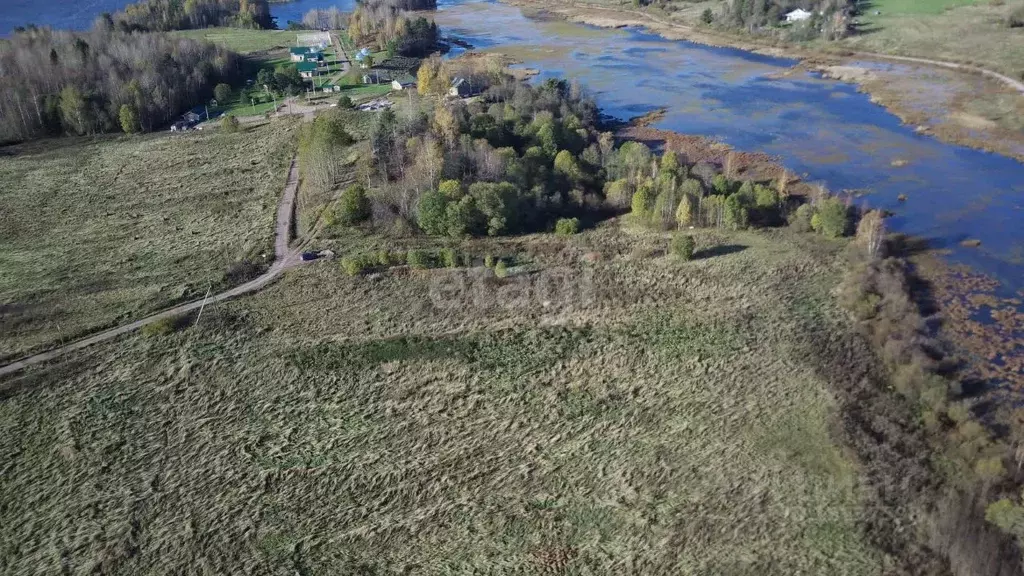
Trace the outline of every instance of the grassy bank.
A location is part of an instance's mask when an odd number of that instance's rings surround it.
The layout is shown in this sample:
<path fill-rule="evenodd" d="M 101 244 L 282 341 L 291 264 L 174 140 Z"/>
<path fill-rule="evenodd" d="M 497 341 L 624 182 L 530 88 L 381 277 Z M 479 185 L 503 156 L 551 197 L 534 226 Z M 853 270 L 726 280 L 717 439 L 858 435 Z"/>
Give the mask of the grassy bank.
<path fill-rule="evenodd" d="M 244 260 L 262 266 L 264 252 L 272 259 L 273 217 L 295 143 L 291 124 L 283 121 L 235 134 L 208 132 L 169 137 L 166 133 L 147 136 L 50 140 L 6 149 L 0 161 L 2 220 L 0 236 L 0 294 L 4 303 L 0 357 L 18 356 L 127 319 L 131 319 L 233 282 L 226 274 Z"/>
<path fill-rule="evenodd" d="M 477 294 L 451 289 L 454 271 L 390 271 L 379 277 L 348 277 L 332 262 L 295 271 L 263 293 L 207 311 L 199 327 L 162 337 L 133 336 L 0 384 L 0 452 L 9 455 L 1 490 L 0 553 L 4 573 L 98 567 L 109 573 L 204 570 L 258 573 L 455 573 L 560 571 L 566 573 L 883 573 L 885 560 L 861 537 L 856 469 L 829 437 L 835 405 L 813 353 L 821 332 L 841 325 L 828 291 L 838 279 L 835 244 L 785 231 L 723 233 L 699 230 L 697 260 L 684 263 L 663 255 L 669 239 L 662 234 L 621 230 L 613 225 L 566 240 L 551 236 L 465 241 L 459 249 L 478 258 L 489 253 L 531 266 L 533 273 L 483 281 Z M 351 233 L 343 248 L 352 252 L 419 241 Z M 537 293 L 545 274 L 561 288 Z"/>

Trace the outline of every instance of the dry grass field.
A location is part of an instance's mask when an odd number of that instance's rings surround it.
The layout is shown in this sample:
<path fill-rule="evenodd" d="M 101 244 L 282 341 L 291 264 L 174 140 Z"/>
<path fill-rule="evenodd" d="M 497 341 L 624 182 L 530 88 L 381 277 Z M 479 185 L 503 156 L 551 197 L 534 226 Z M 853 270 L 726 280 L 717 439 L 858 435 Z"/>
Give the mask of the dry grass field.
<path fill-rule="evenodd" d="M 261 265 L 264 252 L 272 258 L 274 215 L 294 146 L 294 126 L 290 121 L 227 135 L 216 131 L 174 136 L 159 134 L 136 137 L 109 137 L 49 140 L 4 149 L 0 159 L 0 302 L 0 358 L 10 358 L 189 299 L 233 281 L 225 275 L 232 266 L 245 259 Z"/>
<path fill-rule="evenodd" d="M 349 277 L 332 261 L 296 269 L 264 292 L 208 310 L 199 325 L 168 335 L 127 337 L 0 382 L 0 573 L 56 573 L 163 574 L 881 574 L 887 561 L 862 538 L 857 470 L 829 434 L 836 408 L 817 357 L 824 339 L 845 327 L 829 293 L 840 273 L 837 256 L 842 246 L 784 231 L 725 233 L 698 231 L 698 259 L 684 263 L 665 256 L 667 235 L 620 230 L 614 222 L 567 240 L 545 235 L 460 243 L 478 261 L 487 253 L 516 262 L 508 279 L 488 277 L 484 268 L 418 271 L 395 268 L 371 276 Z M 410 245 L 350 231 L 331 243 L 340 253 Z"/>

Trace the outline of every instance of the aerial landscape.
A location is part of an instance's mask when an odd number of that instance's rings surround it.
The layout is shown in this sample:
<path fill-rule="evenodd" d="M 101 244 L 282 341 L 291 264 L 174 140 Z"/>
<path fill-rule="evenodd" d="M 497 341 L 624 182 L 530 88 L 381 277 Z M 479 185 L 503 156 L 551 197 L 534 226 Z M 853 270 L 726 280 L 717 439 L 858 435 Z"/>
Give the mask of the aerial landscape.
<path fill-rule="evenodd" d="M 46 3 L 0 0 L 0 574 L 693 574 L 1024 575 L 1024 0 L 96 0 Z"/>

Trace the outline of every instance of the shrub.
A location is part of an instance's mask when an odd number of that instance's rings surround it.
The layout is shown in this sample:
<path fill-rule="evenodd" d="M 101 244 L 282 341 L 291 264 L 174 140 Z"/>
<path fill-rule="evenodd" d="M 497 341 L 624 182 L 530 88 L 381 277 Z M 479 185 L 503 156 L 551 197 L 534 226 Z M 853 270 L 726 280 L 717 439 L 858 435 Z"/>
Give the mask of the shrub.
<path fill-rule="evenodd" d="M 507 277 L 508 273 L 507 266 L 503 260 L 498 260 L 494 267 L 494 272 L 496 277 L 501 278 Z"/>
<path fill-rule="evenodd" d="M 678 233 L 673 236 L 671 244 L 671 253 L 682 260 L 687 261 L 691 260 L 695 251 L 695 241 L 693 237 L 688 235 Z"/>
<path fill-rule="evenodd" d="M 606 201 L 612 208 L 619 209 L 623 209 L 630 205 L 631 197 L 631 189 L 628 179 L 618 179 L 607 183 L 604 190 Z"/>
<path fill-rule="evenodd" d="M 356 276 L 362 274 L 370 265 L 368 259 L 360 255 L 351 255 L 342 258 L 341 263 L 342 269 L 350 276 Z"/>
<path fill-rule="evenodd" d="M 139 124 L 138 115 L 134 107 L 127 104 L 125 104 L 120 107 L 119 114 L 119 122 L 123 132 L 127 134 L 139 132 L 141 128 Z"/>
<path fill-rule="evenodd" d="M 441 250 L 440 256 L 442 265 L 448 268 L 456 268 L 459 266 L 460 260 L 458 252 L 453 248 L 446 248 Z"/>
<path fill-rule="evenodd" d="M 705 24 L 709 24 L 713 23 L 714 19 L 714 13 L 710 8 L 706 8 L 701 15 L 701 21 Z"/>
<path fill-rule="evenodd" d="M 814 215 L 812 207 L 808 204 L 802 204 L 797 209 L 789 218 L 789 224 L 798 232 L 809 232 L 813 230 L 812 225 L 812 219 Z"/>
<path fill-rule="evenodd" d="M 728 195 L 730 190 L 730 186 L 727 178 L 722 174 L 716 174 L 712 180 L 711 185 L 717 195 Z"/>
<path fill-rule="evenodd" d="M 238 133 L 241 129 L 241 124 L 235 116 L 227 115 L 221 122 L 221 127 L 224 132 L 229 133 Z"/>
<path fill-rule="evenodd" d="M 824 235 L 830 238 L 838 238 L 848 234 L 850 225 L 849 209 L 842 201 L 837 198 L 826 198 L 819 203 L 815 215 L 818 219 L 818 225 L 815 229 Z M 812 218 L 812 228 L 814 223 Z"/>
<path fill-rule="evenodd" d="M 470 196 L 465 196 L 456 202 L 449 202 L 446 207 L 445 219 L 446 223 L 447 235 L 454 237 L 461 237 L 476 232 L 480 228 L 479 223 L 480 216 L 475 204 L 474 198 Z"/>
<path fill-rule="evenodd" d="M 407 260 L 408 265 L 414 269 L 425 269 L 429 268 L 429 258 L 426 252 L 414 249 L 408 251 L 406 260 Z"/>
<path fill-rule="evenodd" d="M 694 197 L 688 194 L 683 194 L 678 207 L 677 208 L 675 216 L 678 227 L 690 226 L 694 223 L 695 201 Z"/>
<path fill-rule="evenodd" d="M 746 227 L 748 222 L 748 210 L 744 207 L 738 194 L 734 194 L 727 197 L 725 201 L 724 222 L 727 227 L 738 230 Z"/>
<path fill-rule="evenodd" d="M 555 227 L 555 234 L 561 236 L 570 236 L 578 233 L 579 229 L 579 218 L 563 218 L 558 220 L 557 221 Z"/>
<path fill-rule="evenodd" d="M 749 181 L 744 181 L 736 193 L 736 196 L 743 206 L 751 206 L 756 204 L 756 194 L 754 184 Z"/>
<path fill-rule="evenodd" d="M 447 233 L 447 208 L 449 200 L 441 191 L 431 190 L 424 193 L 420 198 L 417 210 L 417 220 L 420 227 L 425 233 L 435 235 L 442 235 Z"/>
<path fill-rule="evenodd" d="M 779 197 L 777 192 L 771 187 L 760 185 L 755 186 L 755 203 L 758 208 L 767 208 L 776 207 L 779 203 Z"/>
<path fill-rule="evenodd" d="M 230 85 L 223 83 L 215 85 L 214 92 L 214 96 L 217 100 L 219 105 L 223 106 L 229 101 L 232 91 Z"/>
<path fill-rule="evenodd" d="M 633 195 L 631 206 L 631 213 L 636 222 L 643 222 L 648 219 L 652 202 L 652 191 L 649 185 L 645 184 L 640 186 L 638 190 Z"/>
<path fill-rule="evenodd" d="M 494 256 L 490 254 L 485 255 L 484 263 L 486 268 L 495 268 L 496 260 Z"/>
<path fill-rule="evenodd" d="M 338 108 L 348 109 L 352 108 L 354 104 L 351 98 L 346 95 L 342 95 L 338 101 Z"/>
<path fill-rule="evenodd" d="M 180 319 L 175 317 L 170 317 L 159 320 L 143 326 L 142 331 L 142 336 L 149 338 L 170 334 L 176 331 L 179 325 Z"/>
<path fill-rule="evenodd" d="M 1024 508 L 1015 504 L 1012 500 L 1004 498 L 988 505 L 985 511 L 985 519 L 996 526 L 1009 533 L 1018 533 L 1024 530 Z"/>
<path fill-rule="evenodd" d="M 391 252 L 385 249 L 377 251 L 376 258 L 376 263 L 381 266 L 386 267 L 392 265 L 392 257 Z"/>
<path fill-rule="evenodd" d="M 343 225 L 350 226 L 367 220 L 370 216 L 371 212 L 369 200 L 363 187 L 358 185 L 352 185 L 343 192 L 338 202 L 335 212 L 335 217 L 338 222 Z"/>

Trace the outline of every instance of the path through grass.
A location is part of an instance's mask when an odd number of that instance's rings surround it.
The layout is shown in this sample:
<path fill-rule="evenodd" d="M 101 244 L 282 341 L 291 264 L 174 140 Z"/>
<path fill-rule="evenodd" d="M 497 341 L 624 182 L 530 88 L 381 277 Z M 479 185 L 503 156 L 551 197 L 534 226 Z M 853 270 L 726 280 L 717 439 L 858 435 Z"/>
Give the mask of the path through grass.
<path fill-rule="evenodd" d="M 201 297 L 210 286 L 217 288 L 236 282 L 227 272 L 244 260 L 259 268 L 266 252 L 272 260 L 274 215 L 294 146 L 293 121 L 285 120 L 231 135 L 213 131 L 174 136 L 164 133 L 133 137 L 112 137 L 48 140 L 8 149 L 14 155 L 0 157 L 0 270 L 0 299 L 4 304 L 0 317 L 0 357 L 19 356 L 102 327 L 133 319 L 183 300 Z"/>

